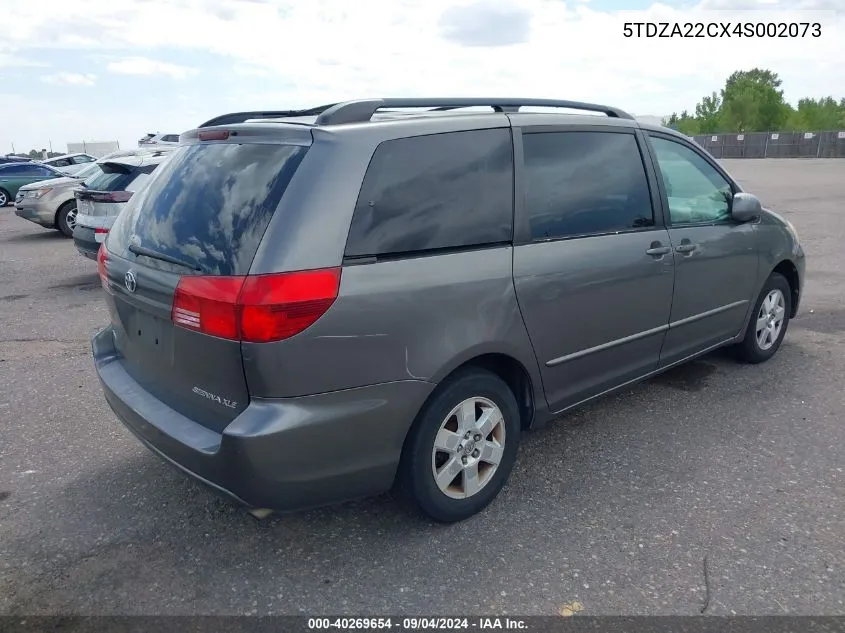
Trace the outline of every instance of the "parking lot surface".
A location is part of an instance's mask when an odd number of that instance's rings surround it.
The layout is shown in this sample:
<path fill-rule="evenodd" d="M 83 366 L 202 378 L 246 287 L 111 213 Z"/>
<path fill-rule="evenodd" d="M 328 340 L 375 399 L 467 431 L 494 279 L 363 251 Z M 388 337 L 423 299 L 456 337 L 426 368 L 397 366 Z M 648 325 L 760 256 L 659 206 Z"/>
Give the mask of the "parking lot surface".
<path fill-rule="evenodd" d="M 484 513 L 454 526 L 435 525 L 410 516 L 387 496 L 299 514 L 274 516 L 261 521 L 206 490 L 150 453 L 116 421 L 104 401 L 92 367 L 88 338 L 108 320 L 94 263 L 78 256 L 70 240 L 14 216 L 12 206 L 0 210 L 0 613 L 163 614 L 557 614 L 563 606 L 577 600 L 589 614 L 845 614 L 845 388 L 845 313 L 842 245 L 845 241 L 845 160 L 723 161 L 745 186 L 794 223 L 808 255 L 807 284 L 800 312 L 775 359 L 761 366 L 741 366 L 724 353 L 714 354 L 566 415 L 561 421 L 525 436 L 511 481 Z"/>

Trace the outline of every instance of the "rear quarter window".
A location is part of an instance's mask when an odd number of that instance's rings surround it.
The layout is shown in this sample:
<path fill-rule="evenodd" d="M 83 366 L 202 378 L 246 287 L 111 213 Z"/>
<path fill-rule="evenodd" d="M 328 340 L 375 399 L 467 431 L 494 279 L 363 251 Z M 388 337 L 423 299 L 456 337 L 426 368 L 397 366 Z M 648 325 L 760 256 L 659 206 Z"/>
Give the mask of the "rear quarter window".
<path fill-rule="evenodd" d="M 383 142 L 376 149 L 364 178 L 350 228 L 345 255 L 351 257 L 390 255 L 509 242 L 513 234 L 513 153 L 511 137 L 508 129 L 490 129 L 420 136 Z"/>

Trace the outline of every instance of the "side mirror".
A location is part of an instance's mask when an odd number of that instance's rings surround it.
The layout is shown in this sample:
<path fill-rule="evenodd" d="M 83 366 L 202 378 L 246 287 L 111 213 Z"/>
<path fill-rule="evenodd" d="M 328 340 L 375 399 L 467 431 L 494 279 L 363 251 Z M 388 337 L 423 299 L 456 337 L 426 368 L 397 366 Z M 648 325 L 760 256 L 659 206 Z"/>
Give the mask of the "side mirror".
<path fill-rule="evenodd" d="M 744 192 L 738 192 L 732 198 L 730 208 L 731 217 L 738 222 L 746 222 L 751 221 L 759 217 L 762 212 L 762 206 L 760 200 L 752 194 Z"/>

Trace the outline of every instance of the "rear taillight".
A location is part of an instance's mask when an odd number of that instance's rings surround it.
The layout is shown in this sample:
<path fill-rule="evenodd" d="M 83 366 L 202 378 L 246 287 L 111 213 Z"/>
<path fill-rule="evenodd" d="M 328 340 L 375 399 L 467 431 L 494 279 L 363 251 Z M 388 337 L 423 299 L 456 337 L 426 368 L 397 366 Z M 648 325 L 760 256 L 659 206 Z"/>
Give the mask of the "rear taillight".
<path fill-rule="evenodd" d="M 103 192 L 96 191 L 92 192 L 83 192 L 82 197 L 98 202 L 107 202 L 112 203 L 127 202 L 132 196 L 134 192 L 128 191 L 117 191 Z"/>
<path fill-rule="evenodd" d="M 94 233 L 95 241 L 102 244 L 105 240 L 109 232 L 109 229 L 103 228 L 95 228 Z"/>
<path fill-rule="evenodd" d="M 104 245 L 101 244 L 100 248 L 98 250 L 97 257 L 98 273 L 103 287 L 107 288 L 108 284 L 108 280 L 106 268 L 107 260 L 107 253 Z"/>
<path fill-rule="evenodd" d="M 174 324 L 221 338 L 238 339 L 239 335 L 237 302 L 243 283 L 244 277 L 220 277 L 188 276 L 180 279 L 176 289 L 172 308 L 171 317 Z"/>
<path fill-rule="evenodd" d="M 260 343 L 283 340 L 301 332 L 318 320 L 329 308 L 337 297 L 341 274 L 341 268 L 332 268 L 297 272 L 239 277 L 187 276 L 181 278 L 176 289 L 171 315 L 173 323 L 182 327 L 222 338 Z"/>

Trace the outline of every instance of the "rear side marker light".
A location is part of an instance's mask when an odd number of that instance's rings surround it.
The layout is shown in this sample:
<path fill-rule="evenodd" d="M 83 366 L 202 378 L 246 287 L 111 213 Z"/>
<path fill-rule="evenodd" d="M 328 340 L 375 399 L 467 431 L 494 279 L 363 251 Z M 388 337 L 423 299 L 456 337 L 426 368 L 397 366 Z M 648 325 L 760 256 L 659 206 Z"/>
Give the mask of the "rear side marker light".
<path fill-rule="evenodd" d="M 331 306 L 337 298 L 341 275 L 340 267 L 296 272 L 242 277 L 224 276 L 183 276 L 178 283 L 174 297 L 171 319 L 175 325 L 221 338 L 259 343 L 283 340 L 301 332 L 317 321 Z"/>

